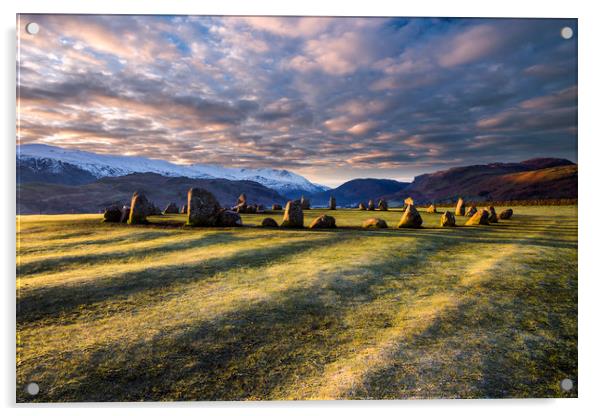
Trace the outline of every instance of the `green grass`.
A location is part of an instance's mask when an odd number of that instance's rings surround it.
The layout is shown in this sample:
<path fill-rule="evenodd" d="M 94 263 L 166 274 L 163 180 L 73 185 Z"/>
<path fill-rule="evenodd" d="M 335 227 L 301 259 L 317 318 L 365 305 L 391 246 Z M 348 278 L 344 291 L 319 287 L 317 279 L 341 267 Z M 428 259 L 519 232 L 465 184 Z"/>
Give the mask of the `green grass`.
<path fill-rule="evenodd" d="M 313 210 L 305 212 L 305 224 L 324 212 L 337 217 L 337 230 L 287 230 L 256 227 L 268 215 L 280 222 L 282 213 L 243 216 L 244 228 L 183 228 L 184 215 L 153 217 L 148 227 L 100 223 L 101 215 L 18 216 L 17 253 L 17 401 L 239 400 L 533 397 L 576 397 L 578 391 L 562 392 L 558 383 L 564 378 L 577 380 L 577 210 L 575 206 L 549 207 L 515 207 L 513 219 L 489 226 L 438 228 L 439 215 L 422 212 L 424 229 L 361 230 L 359 224 L 371 216 L 383 218 L 394 228 L 401 216 L 401 211 Z M 31 380 L 40 384 L 40 395 L 31 398 L 23 390 Z"/>

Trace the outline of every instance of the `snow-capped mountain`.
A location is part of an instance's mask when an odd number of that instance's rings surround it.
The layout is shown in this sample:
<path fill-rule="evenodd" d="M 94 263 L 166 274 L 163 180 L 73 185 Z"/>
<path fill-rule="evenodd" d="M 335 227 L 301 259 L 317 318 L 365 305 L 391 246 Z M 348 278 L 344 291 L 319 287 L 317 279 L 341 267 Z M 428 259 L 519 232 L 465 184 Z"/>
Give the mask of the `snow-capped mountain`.
<path fill-rule="evenodd" d="M 37 166 L 43 167 L 45 171 L 60 174 L 67 165 L 72 165 L 84 171 L 88 172 L 96 178 L 121 176 L 133 173 L 145 173 L 149 172 L 172 177 L 182 176 L 192 178 L 220 178 L 232 180 L 248 180 L 257 182 L 286 196 L 297 197 L 299 193 L 313 193 L 330 189 L 324 186 L 312 183 L 302 176 L 286 170 L 282 170 L 266 168 L 254 169 L 225 167 L 217 165 L 196 164 L 192 165 L 180 165 L 157 159 L 129 156 L 97 154 L 78 150 L 74 150 L 40 144 L 29 144 L 17 146 L 17 158 L 23 163 L 27 163 L 30 169 Z"/>

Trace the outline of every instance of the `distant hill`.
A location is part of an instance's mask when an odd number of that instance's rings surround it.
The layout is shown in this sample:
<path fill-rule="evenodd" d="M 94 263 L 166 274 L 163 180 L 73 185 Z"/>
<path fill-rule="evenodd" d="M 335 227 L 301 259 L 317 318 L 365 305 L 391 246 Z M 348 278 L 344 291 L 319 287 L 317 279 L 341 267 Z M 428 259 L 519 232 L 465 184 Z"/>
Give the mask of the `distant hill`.
<path fill-rule="evenodd" d="M 200 187 L 208 190 L 214 194 L 222 206 L 229 207 L 234 205 L 240 193 L 246 193 L 249 203 L 258 203 L 266 205 L 270 205 L 275 202 L 283 204 L 287 199 L 275 191 L 253 181 L 235 181 L 224 179 L 194 179 L 183 177 L 168 177 L 153 173 L 137 173 L 118 177 L 106 177 L 93 182 L 80 185 L 69 185 L 57 183 L 44 183 L 34 182 L 17 184 L 17 212 L 22 214 L 35 213 L 88 213 L 99 212 L 109 205 L 116 204 L 120 205 L 129 204 L 133 192 L 137 190 L 142 191 L 160 208 L 164 209 L 168 203 L 174 202 L 180 206 L 186 202 L 188 190 L 192 187 Z"/>
<path fill-rule="evenodd" d="M 515 200 L 577 198 L 577 165 L 566 159 L 541 158 L 533 159 L 518 163 L 497 163 L 459 167 L 424 175 L 417 176 L 413 182 L 402 191 L 385 195 L 385 199 L 401 201 L 408 196 L 412 196 L 416 202 L 447 202 L 461 196 L 466 199 L 477 201 L 482 200 Z"/>
<path fill-rule="evenodd" d="M 331 195 L 335 197 L 339 206 L 351 205 L 355 206 L 360 202 L 366 202 L 370 199 L 374 199 L 376 204 L 376 199 L 383 195 L 399 192 L 407 187 L 409 183 L 386 179 L 379 179 L 366 178 L 362 179 L 354 179 L 343 184 L 338 187 L 331 190 L 314 194 L 309 196 L 313 205 L 326 205 Z"/>
<path fill-rule="evenodd" d="M 325 191 L 327 187 L 312 183 L 302 176 L 284 169 L 258 168 L 253 169 L 229 167 L 206 164 L 180 165 L 163 160 L 132 156 L 101 154 L 40 144 L 28 144 L 17 147 L 17 167 L 22 169 L 20 183 L 39 182 L 70 184 L 90 183 L 94 180 L 105 177 L 117 177 L 135 173 L 154 173 L 169 177 L 187 177 L 197 179 L 226 179 L 236 181 L 244 180 L 257 182 L 284 195 L 292 196 L 301 193 L 311 193 Z"/>

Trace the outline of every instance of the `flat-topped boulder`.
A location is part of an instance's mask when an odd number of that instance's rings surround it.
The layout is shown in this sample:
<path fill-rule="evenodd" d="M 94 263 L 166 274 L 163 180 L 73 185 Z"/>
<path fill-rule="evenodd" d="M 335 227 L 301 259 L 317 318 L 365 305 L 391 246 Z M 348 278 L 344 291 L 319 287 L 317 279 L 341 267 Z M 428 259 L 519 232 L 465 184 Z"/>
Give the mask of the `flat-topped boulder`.
<path fill-rule="evenodd" d="M 398 228 L 421 228 L 423 221 L 419 213 L 414 205 L 408 205 L 398 225 Z"/>
<path fill-rule="evenodd" d="M 456 205 L 455 214 L 457 216 L 464 216 L 465 214 L 465 204 L 463 199 L 461 198 L 459 198 Z"/>
<path fill-rule="evenodd" d="M 499 219 L 501 219 L 506 220 L 511 218 L 513 214 L 513 210 L 511 209 L 506 209 L 499 214 Z"/>
<path fill-rule="evenodd" d="M 279 204 L 273 204 L 272 206 L 272 210 L 274 211 L 278 211 L 282 210 L 282 206 Z"/>
<path fill-rule="evenodd" d="M 281 227 L 290 228 L 303 228 L 304 224 L 304 219 L 303 210 L 301 205 L 301 201 L 296 200 L 294 201 L 288 201 L 285 207 L 283 218 L 281 225 Z"/>
<path fill-rule="evenodd" d="M 474 215 L 470 217 L 470 218 L 466 223 L 465 225 L 469 226 L 474 225 L 488 225 L 489 223 L 488 221 L 489 213 L 487 210 L 483 209 L 479 209 Z"/>
<path fill-rule="evenodd" d="M 146 197 L 144 193 L 135 192 L 132 197 L 130 208 L 130 213 L 128 221 L 127 220 L 128 224 L 148 224 L 147 216 L 152 215 L 154 208 Z"/>
<path fill-rule="evenodd" d="M 388 204 L 386 200 L 382 199 L 380 199 L 378 203 L 378 210 L 383 211 L 388 211 Z"/>
<path fill-rule="evenodd" d="M 440 226 L 443 227 L 452 227 L 456 225 L 455 216 L 454 214 L 448 211 L 445 211 L 442 215 L 440 221 Z"/>
<path fill-rule="evenodd" d="M 388 226 L 385 220 L 378 218 L 370 218 L 362 222 L 362 228 L 368 229 L 372 228 L 376 228 L 381 229 L 388 228 Z"/>
<path fill-rule="evenodd" d="M 323 229 L 336 228 L 336 221 L 334 217 L 326 215 L 321 215 L 313 220 L 310 224 L 309 227 L 311 229 Z"/>
<path fill-rule="evenodd" d="M 218 215 L 221 209 L 220 204 L 212 193 L 202 188 L 191 188 L 188 193 L 188 219 L 186 224 L 190 226 L 215 226 L 218 222 Z"/>
<path fill-rule="evenodd" d="M 216 224 L 217 226 L 228 227 L 239 227 L 243 225 L 242 219 L 239 214 L 231 210 L 221 209 L 218 214 Z"/>
<path fill-rule="evenodd" d="M 121 220 L 122 213 L 118 206 L 114 205 L 111 206 L 106 208 L 103 215 L 103 219 L 102 222 L 115 223 L 119 223 Z"/>
<path fill-rule="evenodd" d="M 276 221 L 272 218 L 268 217 L 263 219 L 261 225 L 263 227 L 278 227 L 278 225 Z"/>
<path fill-rule="evenodd" d="M 179 212 L 177 205 L 174 203 L 172 202 L 164 209 L 163 214 L 178 214 Z"/>

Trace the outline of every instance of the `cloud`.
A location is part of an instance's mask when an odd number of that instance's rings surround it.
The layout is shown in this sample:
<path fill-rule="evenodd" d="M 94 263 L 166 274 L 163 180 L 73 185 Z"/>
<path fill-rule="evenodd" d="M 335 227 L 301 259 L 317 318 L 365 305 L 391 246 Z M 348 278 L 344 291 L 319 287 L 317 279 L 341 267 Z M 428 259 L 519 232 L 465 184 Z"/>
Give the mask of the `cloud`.
<path fill-rule="evenodd" d="M 407 178 L 426 171 L 464 164 L 526 159 L 539 152 L 576 160 L 577 73 L 576 40 L 566 41 L 559 36 L 559 27 L 570 25 L 578 33 L 575 19 L 440 19 L 165 16 L 110 16 L 34 15 L 45 36 L 20 35 L 19 73 L 20 137 L 22 143 L 46 143 L 92 151 L 159 157 L 179 163 L 215 163 L 239 166 L 289 168 L 309 175 L 313 180 L 327 182 L 361 176 Z M 22 14 L 23 22 L 35 18 Z"/>
<path fill-rule="evenodd" d="M 453 37 L 448 44 L 443 47 L 444 51 L 439 57 L 438 61 L 441 66 L 446 67 L 451 67 L 468 63 L 473 62 L 484 57 L 489 56 L 497 51 L 504 42 L 504 36 L 496 30 L 496 28 L 487 24 L 471 27 L 471 28 Z"/>

